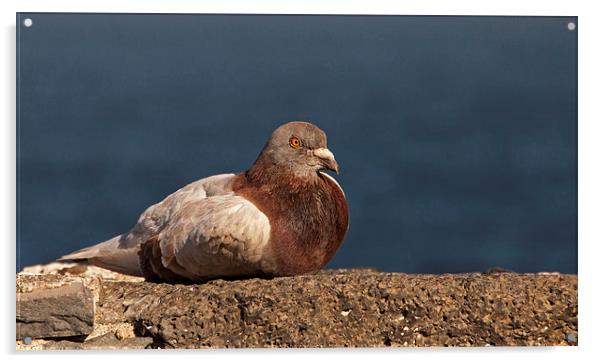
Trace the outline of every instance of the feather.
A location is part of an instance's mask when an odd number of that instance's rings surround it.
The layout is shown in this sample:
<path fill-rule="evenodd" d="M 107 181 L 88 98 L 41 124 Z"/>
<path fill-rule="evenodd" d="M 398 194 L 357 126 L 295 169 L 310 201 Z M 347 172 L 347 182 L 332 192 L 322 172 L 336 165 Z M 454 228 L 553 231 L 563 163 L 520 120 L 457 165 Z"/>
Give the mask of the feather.
<path fill-rule="evenodd" d="M 137 276 L 143 276 L 139 265 L 138 256 L 138 250 L 137 246 L 130 248 L 120 248 L 120 241 L 124 236 L 117 236 L 109 240 L 77 251 L 59 258 L 58 261 L 85 261 L 94 265 L 121 273 Z"/>

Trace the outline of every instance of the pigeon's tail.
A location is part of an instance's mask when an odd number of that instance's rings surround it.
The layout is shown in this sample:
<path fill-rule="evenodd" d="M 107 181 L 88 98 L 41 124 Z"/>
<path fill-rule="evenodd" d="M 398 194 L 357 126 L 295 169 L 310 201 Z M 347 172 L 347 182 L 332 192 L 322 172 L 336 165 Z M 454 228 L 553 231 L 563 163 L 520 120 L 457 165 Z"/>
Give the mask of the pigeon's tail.
<path fill-rule="evenodd" d="M 63 262 L 84 262 L 121 273 L 136 276 L 143 276 L 139 263 L 138 251 L 139 247 L 138 245 L 128 248 L 123 248 L 120 244 L 121 236 L 117 236 L 109 240 L 74 252 L 61 257 L 56 261 Z"/>

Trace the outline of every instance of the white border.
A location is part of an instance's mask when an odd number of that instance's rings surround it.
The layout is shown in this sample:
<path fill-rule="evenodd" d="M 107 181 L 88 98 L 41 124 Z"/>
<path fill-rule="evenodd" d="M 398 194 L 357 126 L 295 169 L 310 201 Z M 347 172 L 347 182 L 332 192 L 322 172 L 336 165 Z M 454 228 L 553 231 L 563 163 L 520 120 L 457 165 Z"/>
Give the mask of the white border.
<path fill-rule="evenodd" d="M 576 10 L 585 7 L 570 4 L 565 1 L 529 1 L 511 0 L 482 3 L 478 1 L 453 1 L 431 0 L 398 1 L 376 0 L 367 1 L 359 0 L 316 0 L 294 1 L 262 0 L 250 1 L 244 0 L 224 1 L 148 0 L 143 2 L 122 0 L 112 0 L 93 3 L 80 1 L 58 0 L 53 1 L 35 0 L 20 1 L 15 11 L 50 12 L 135 12 L 158 13 L 227 13 L 304 14 L 377 14 L 432 15 L 556 15 L 569 16 L 576 15 Z"/>
<path fill-rule="evenodd" d="M 599 302 L 600 297 L 598 276 L 602 276 L 599 262 L 602 240 L 599 226 L 602 216 L 600 209 L 602 199 L 599 189 L 602 185 L 601 168 L 601 134 L 600 91 L 601 37 L 600 12 L 596 11 L 596 2 L 507 0 L 503 1 L 470 1 L 466 0 L 444 1 L 427 0 L 401 1 L 374 0 L 300 1 L 252 0 L 222 1 L 150 0 L 145 1 L 111 0 L 88 2 L 79 0 L 24 1 L 2 1 L 2 44 L 0 60 L 2 64 L 1 109 L 3 113 L 0 148 L 2 152 L 0 169 L 2 173 L 0 193 L 1 211 L 0 228 L 3 232 L 4 258 L 2 285 L 2 336 L 5 358 L 23 361 L 58 360 L 71 362 L 80 360 L 103 361 L 111 358 L 98 354 L 88 354 L 85 358 L 78 354 L 21 354 L 17 357 L 14 352 L 14 328 L 15 201 L 15 12 L 122 12 L 177 13 L 353 14 L 458 15 L 541 15 L 578 16 L 579 46 L 579 300 L 579 347 L 536 349 L 440 349 L 372 350 L 325 350 L 295 351 L 295 355 L 283 351 L 247 350 L 232 352 L 178 352 L 178 358 L 205 359 L 210 355 L 221 354 L 213 359 L 240 360 L 247 354 L 263 360 L 301 360 L 321 358 L 333 359 L 335 354 L 345 354 L 345 360 L 356 356 L 363 361 L 367 354 L 378 354 L 381 358 L 408 359 L 458 361 L 497 361 L 506 363 L 509 358 L 542 358 L 548 361 L 563 361 L 586 358 L 596 347 L 601 336 Z M 167 358 L 163 352 L 146 353 L 143 359 L 155 361 Z M 132 356 L 132 352 L 110 353 L 125 358 Z"/>

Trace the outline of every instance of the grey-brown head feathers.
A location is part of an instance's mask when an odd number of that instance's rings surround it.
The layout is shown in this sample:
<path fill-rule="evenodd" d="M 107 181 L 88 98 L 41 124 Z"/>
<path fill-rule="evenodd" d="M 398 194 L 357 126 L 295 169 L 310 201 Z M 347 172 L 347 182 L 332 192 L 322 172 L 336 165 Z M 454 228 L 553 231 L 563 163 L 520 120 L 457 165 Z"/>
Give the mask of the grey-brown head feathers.
<path fill-rule="evenodd" d="M 284 124 L 276 129 L 266 143 L 256 162 L 252 169 L 259 167 L 265 169 L 269 169 L 271 173 L 291 172 L 296 175 L 312 175 L 323 169 L 329 169 L 338 172 L 338 165 L 335 160 L 334 155 L 327 147 L 327 138 L 325 132 L 316 126 L 308 122 L 298 121 L 295 121 Z"/>

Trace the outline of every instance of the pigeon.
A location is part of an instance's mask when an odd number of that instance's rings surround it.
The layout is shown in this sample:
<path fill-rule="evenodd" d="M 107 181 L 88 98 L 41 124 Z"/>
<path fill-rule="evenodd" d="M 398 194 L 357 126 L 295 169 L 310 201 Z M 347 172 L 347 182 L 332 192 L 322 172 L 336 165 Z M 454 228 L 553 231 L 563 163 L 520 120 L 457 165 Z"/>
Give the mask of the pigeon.
<path fill-rule="evenodd" d="M 294 121 L 286 123 L 275 129 L 252 166 L 246 172 L 210 176 L 188 184 L 145 210 L 131 230 L 106 241 L 61 257 L 58 261 L 73 261 L 90 264 L 125 274 L 144 277 L 147 281 L 166 282 L 203 282 L 214 279 L 238 279 L 256 277 L 274 277 L 316 273 L 331 259 L 346 238 L 349 215 L 345 194 L 337 181 L 324 171 L 329 170 L 339 173 L 339 166 L 333 154 L 327 147 L 326 133 L 310 122 Z"/>

